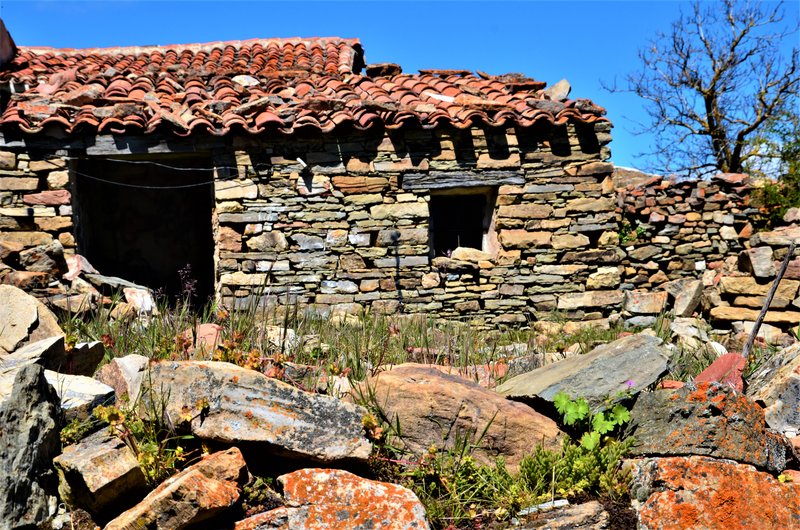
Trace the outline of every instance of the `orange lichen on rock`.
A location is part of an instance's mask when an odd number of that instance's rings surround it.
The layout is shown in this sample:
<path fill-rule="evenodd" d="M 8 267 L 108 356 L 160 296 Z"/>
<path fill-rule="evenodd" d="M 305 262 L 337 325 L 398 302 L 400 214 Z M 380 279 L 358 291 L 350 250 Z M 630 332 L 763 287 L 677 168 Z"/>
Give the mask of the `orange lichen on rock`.
<path fill-rule="evenodd" d="M 644 459 L 633 461 L 633 496 L 641 501 L 638 505 L 639 529 L 644 530 L 657 530 L 712 529 L 741 530 L 776 528 L 800 528 L 800 484 L 788 483 L 782 484 L 770 474 L 758 471 L 753 466 L 701 456 Z M 757 498 L 758 507 L 753 506 Z"/>
<path fill-rule="evenodd" d="M 282 529 L 303 528 L 307 530 L 326 530 L 362 528 L 379 528 L 389 530 L 418 530 L 429 529 L 424 508 L 414 493 L 402 486 L 368 480 L 342 470 L 310 468 L 300 470 L 280 477 L 287 506 L 257 515 L 237 523 L 235 530 L 250 530 L 259 528 Z"/>
<path fill-rule="evenodd" d="M 641 395 L 632 410 L 632 435 L 636 441 L 631 454 L 642 456 L 702 455 L 731 459 L 739 462 L 751 464 L 772 472 L 779 472 L 784 469 L 791 454 L 789 443 L 779 434 L 768 429 L 761 408 L 754 402 L 728 386 L 717 383 L 700 383 L 693 387 L 686 386 L 676 390 L 659 390 Z"/>

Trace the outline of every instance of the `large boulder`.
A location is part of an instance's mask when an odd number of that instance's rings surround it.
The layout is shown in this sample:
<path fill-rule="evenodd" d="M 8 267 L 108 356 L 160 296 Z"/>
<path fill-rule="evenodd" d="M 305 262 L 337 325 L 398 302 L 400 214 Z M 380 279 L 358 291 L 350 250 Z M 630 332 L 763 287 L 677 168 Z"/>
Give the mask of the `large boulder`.
<path fill-rule="evenodd" d="M 610 343 L 599 346 L 588 353 L 563 360 L 511 378 L 496 388 L 497 393 L 513 399 L 540 398 L 552 402 L 555 395 L 563 391 L 573 398 L 583 397 L 593 406 L 598 406 L 608 397 L 623 392 L 647 387 L 667 371 L 670 352 L 659 338 L 645 334 L 638 334 L 619 339 Z"/>
<path fill-rule="evenodd" d="M 56 318 L 50 310 L 35 298 L 16 287 L 9 285 L 0 285 L 0 355 L 10 353 L 29 342 L 33 342 L 50 337 L 64 334 L 59 326 Z"/>
<path fill-rule="evenodd" d="M 451 447 L 461 438 L 477 445 L 472 455 L 481 462 L 491 463 L 499 456 L 504 457 L 509 467 L 515 468 L 525 454 L 532 452 L 538 443 L 550 448 L 559 448 L 562 434 L 555 422 L 524 404 L 507 400 L 496 393 L 455 375 L 447 374 L 427 366 L 409 363 L 397 366 L 367 380 L 361 388 L 361 393 L 372 393 L 376 404 L 391 421 L 400 425 L 400 442 L 403 448 L 418 456 L 424 455 L 432 445 Z"/>
<path fill-rule="evenodd" d="M 42 523 L 55 513 L 57 502 L 55 495 L 57 484 L 56 476 L 52 469 L 52 460 L 60 451 L 59 429 L 61 418 L 58 396 L 46 380 L 43 367 L 36 365 L 28 365 L 20 368 L 16 373 L 10 395 L 0 404 L 0 530 L 6 530 L 26 528 Z"/>
<path fill-rule="evenodd" d="M 739 530 L 800 528 L 800 484 L 792 483 L 782 484 L 769 473 L 757 471 L 753 466 L 701 456 L 638 459 L 631 462 L 632 474 L 631 493 L 638 516 L 638 529 L 643 530 Z"/>
<path fill-rule="evenodd" d="M 429 529 L 424 507 L 413 492 L 403 486 L 364 479 L 344 470 L 312 469 L 301 470 L 279 477 L 287 505 L 246 519 L 236 524 L 235 530 L 291 530 L 295 529 L 314 530 L 347 529 L 420 530 Z"/>
<path fill-rule="evenodd" d="M 761 407 L 726 385 L 715 383 L 700 383 L 696 385 L 688 385 L 676 390 L 660 390 L 640 394 L 631 412 L 630 433 L 635 441 L 629 454 L 647 456 L 701 455 L 729 459 L 753 465 L 772 472 L 781 472 L 785 467 L 792 452 L 783 436 L 767 428 Z"/>
<path fill-rule="evenodd" d="M 146 412 L 163 400 L 167 414 L 176 424 L 188 415 L 193 416 L 189 424 L 192 433 L 200 438 L 229 443 L 247 442 L 261 444 L 263 449 L 288 456 L 324 462 L 352 460 L 365 461 L 373 448 L 364 435 L 361 421 L 367 411 L 360 406 L 343 402 L 329 396 L 309 393 L 255 371 L 224 362 L 183 361 L 154 363 L 144 378 L 148 387 L 142 389 L 142 410 Z M 198 403 L 208 403 L 207 407 L 198 407 Z"/>
<path fill-rule="evenodd" d="M 234 505 L 241 495 L 242 486 L 246 483 L 249 475 L 241 452 L 236 447 L 212 454 L 174 476 L 166 480 L 140 502 L 114 519 L 105 526 L 104 530 L 173 529 L 181 529 L 207 521 Z"/>
<path fill-rule="evenodd" d="M 121 439 L 111 436 L 104 430 L 93 434 L 76 444 L 65 447 L 62 454 L 55 458 L 53 462 L 59 475 L 59 492 L 62 499 L 70 509 L 81 508 L 85 509 L 95 516 L 106 518 L 130 507 L 143 497 L 146 491 L 146 481 L 135 454 Z"/>

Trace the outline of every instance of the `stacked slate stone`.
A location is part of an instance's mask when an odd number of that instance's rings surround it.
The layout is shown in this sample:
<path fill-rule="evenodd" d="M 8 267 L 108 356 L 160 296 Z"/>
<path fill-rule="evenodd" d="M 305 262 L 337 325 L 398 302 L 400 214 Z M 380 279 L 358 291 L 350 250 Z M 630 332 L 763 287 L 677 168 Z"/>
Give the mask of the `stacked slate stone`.
<path fill-rule="evenodd" d="M 492 326 L 558 318 L 597 323 L 620 312 L 625 318 L 649 317 L 670 309 L 678 316 L 692 316 L 706 288 L 705 311 L 722 304 L 713 316 L 721 322 L 752 321 L 747 311 L 734 318 L 730 308 L 754 309 L 770 276 L 755 276 L 757 286 L 744 293 L 713 289 L 726 258 L 736 264 L 740 251 L 770 244 L 778 261 L 787 236 L 773 241 L 758 233 L 758 244 L 750 244 L 752 210 L 748 205 L 749 181 L 742 175 L 720 175 L 708 181 L 676 182 L 658 177 L 623 175 L 609 163 L 610 124 L 601 122 L 590 125 L 541 126 L 527 129 L 417 129 L 268 139 L 237 136 L 215 151 L 214 222 L 217 294 L 225 306 L 239 308 L 268 304 L 310 307 L 323 314 L 400 313 L 422 314 Z M 61 151 L 29 152 L 22 146 L 0 152 L 0 280 L 54 300 L 68 289 L 56 283 L 66 270 L 65 257 L 75 252 L 69 166 Z M 481 249 L 460 247 L 443 253 L 432 250 L 431 197 L 452 194 L 484 194 L 487 212 L 454 211 L 459 220 L 482 215 L 487 219 Z M 796 317 L 773 316 L 767 319 L 785 327 Z M 787 280 L 800 280 L 792 267 Z"/>
<path fill-rule="evenodd" d="M 725 265 L 715 279 L 715 288 L 709 315 L 719 325 L 731 325 L 734 331 L 749 333 L 764 303 L 767 295 L 786 256 L 790 242 L 800 243 L 800 227 L 793 223 L 775 230 L 756 233 L 750 238 L 748 248 L 734 257 L 725 259 Z M 796 327 L 800 322 L 800 256 L 792 258 L 766 313 L 760 333 L 768 342 L 780 342 L 782 333 Z"/>
<path fill-rule="evenodd" d="M 447 318 L 468 318 L 491 325 L 526 322 L 561 310 L 573 319 L 602 318 L 622 303 L 617 281 L 594 281 L 589 278 L 602 266 L 618 263 L 622 256 L 617 243 L 617 215 L 608 157 L 609 123 L 591 125 L 548 127 L 534 130 L 405 130 L 377 135 L 330 136 L 265 145 L 261 142 L 236 139 L 235 172 L 217 174 L 216 190 L 219 252 L 218 270 L 222 300 L 229 306 L 245 307 L 255 303 L 308 304 L 327 313 L 358 313 L 367 310 L 384 313 L 428 313 Z M 455 189 L 462 193 L 485 193 L 494 209 L 483 250 L 458 248 L 448 255 L 436 255 L 430 249 L 430 196 Z M 482 213 L 463 211 L 464 219 Z M 216 163 L 225 167 L 227 158 Z"/>
<path fill-rule="evenodd" d="M 744 247 L 753 230 L 751 219 L 758 212 L 747 204 L 751 188 L 749 176 L 735 174 L 719 174 L 708 180 L 693 180 L 677 181 L 658 176 L 638 174 L 628 171 L 618 171 L 615 179 L 622 213 L 620 229 L 620 243 L 627 256 L 622 262 L 625 267 L 623 288 L 652 288 L 670 280 L 688 277 L 699 277 L 705 270 L 717 267 L 725 257 L 738 254 Z"/>
<path fill-rule="evenodd" d="M 41 295 L 49 294 L 49 286 L 66 272 L 65 252 L 69 253 L 76 245 L 72 232 L 73 223 L 68 171 L 64 158 L 53 158 L 32 160 L 30 154 L 0 151 L 0 283 L 13 285 Z"/>

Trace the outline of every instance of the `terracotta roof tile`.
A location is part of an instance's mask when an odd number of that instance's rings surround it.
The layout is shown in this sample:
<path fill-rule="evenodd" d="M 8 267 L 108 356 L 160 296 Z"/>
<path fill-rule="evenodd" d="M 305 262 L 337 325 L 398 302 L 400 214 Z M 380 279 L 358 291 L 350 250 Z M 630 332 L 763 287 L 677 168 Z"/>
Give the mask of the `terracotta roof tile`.
<path fill-rule="evenodd" d="M 552 123 L 605 121 L 603 109 L 586 100 L 548 101 L 541 91 L 545 84 L 518 74 L 495 76 L 463 70 L 426 70 L 408 75 L 395 65 L 369 69 L 371 77 L 360 74 L 364 66 L 362 47 L 357 39 L 305 38 L 219 42 L 187 45 L 89 49 L 24 48 L 0 75 L 0 89 L 13 92 L 0 121 L 0 126 L 34 134 L 51 125 L 70 133 L 96 132 L 102 134 L 148 133 L 163 129 L 182 136 L 200 132 L 222 135 L 233 129 L 254 133 L 273 129 L 287 134 L 304 127 L 329 132 L 342 125 L 362 130 L 381 125 L 393 130 L 410 123 L 430 129 L 444 124 L 464 129 L 474 125 L 497 126 L 529 126 L 541 120 Z"/>

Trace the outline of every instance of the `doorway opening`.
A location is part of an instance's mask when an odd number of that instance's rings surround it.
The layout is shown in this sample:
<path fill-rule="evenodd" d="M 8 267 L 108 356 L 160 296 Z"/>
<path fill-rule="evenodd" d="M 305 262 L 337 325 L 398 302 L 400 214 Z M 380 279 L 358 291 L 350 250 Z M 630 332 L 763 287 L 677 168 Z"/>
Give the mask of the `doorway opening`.
<path fill-rule="evenodd" d="M 204 303 L 214 292 L 214 246 L 212 228 L 212 212 L 214 205 L 212 158 L 192 152 L 192 156 L 168 156 L 140 158 L 81 159 L 74 171 L 75 194 L 74 199 L 78 249 L 103 275 L 116 276 L 160 291 L 170 297 L 187 295 L 186 289 L 194 283 L 192 297 L 194 302 Z"/>

